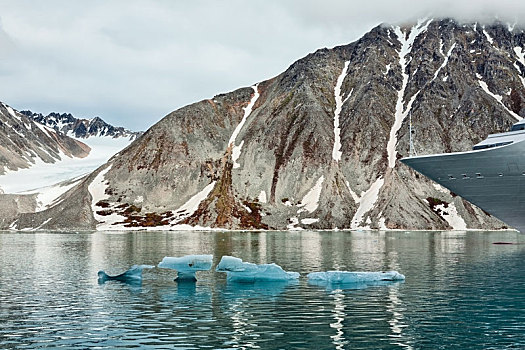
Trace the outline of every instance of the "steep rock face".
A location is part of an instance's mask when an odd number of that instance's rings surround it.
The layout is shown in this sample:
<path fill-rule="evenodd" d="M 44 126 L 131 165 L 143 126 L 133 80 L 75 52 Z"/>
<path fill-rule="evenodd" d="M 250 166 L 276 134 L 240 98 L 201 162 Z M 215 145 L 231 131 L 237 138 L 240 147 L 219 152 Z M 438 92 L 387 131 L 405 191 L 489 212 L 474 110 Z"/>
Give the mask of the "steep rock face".
<path fill-rule="evenodd" d="M 91 148 L 81 142 L 73 139 L 60 132 L 54 130 L 36 122 L 8 106 L 0 102 L 0 174 L 4 174 L 6 170 L 16 170 L 22 168 L 28 168 L 38 160 L 48 163 L 53 163 L 61 159 L 61 154 L 70 157 L 86 157 Z"/>
<path fill-rule="evenodd" d="M 353 228 L 429 229 L 502 228 L 504 224 L 401 164 L 398 159 L 409 154 L 408 120 L 410 115 L 415 129 L 415 149 L 420 154 L 468 150 L 490 133 L 507 130 L 525 111 L 525 34 L 521 29 L 499 24 L 483 27 L 477 24 L 459 24 L 452 20 L 425 20 L 408 26 L 378 26 L 354 43 L 332 49 L 322 49 L 296 62 L 281 75 L 248 88 L 244 88 L 187 106 L 168 115 L 127 148 L 69 192 L 61 204 L 62 211 L 74 204 L 80 206 L 85 226 L 110 228 L 143 227 L 169 228 L 184 225 L 244 229 Z M 55 219 L 59 209 L 51 208 L 39 214 L 38 225 Z M 28 227 L 31 214 L 25 215 L 16 228 Z"/>
<path fill-rule="evenodd" d="M 69 113 L 61 113 L 63 114 L 52 112 L 45 116 L 40 113 L 35 113 L 29 110 L 25 110 L 20 112 L 40 123 L 70 136 L 77 138 L 87 138 L 93 136 L 103 136 L 116 138 L 121 137 L 125 137 L 132 140 L 140 136 L 143 132 L 137 132 L 131 131 L 122 127 L 116 127 L 107 123 L 99 117 L 91 118 L 93 119 L 77 118 Z"/>

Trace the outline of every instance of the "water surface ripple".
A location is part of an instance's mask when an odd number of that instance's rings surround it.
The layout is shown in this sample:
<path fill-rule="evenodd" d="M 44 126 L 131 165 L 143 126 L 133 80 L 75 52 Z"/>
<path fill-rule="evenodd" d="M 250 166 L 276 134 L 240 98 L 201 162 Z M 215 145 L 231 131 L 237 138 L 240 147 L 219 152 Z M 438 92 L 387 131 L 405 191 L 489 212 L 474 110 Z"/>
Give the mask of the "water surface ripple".
<path fill-rule="evenodd" d="M 0 233 L 0 348 L 32 349 L 36 348 L 99 349 L 130 348 L 153 349 L 381 349 L 525 349 L 525 236 L 512 232 L 310 232 L 218 232 L 142 232 L 114 234 L 100 232 L 94 233 L 62 234 L 48 232 L 30 233 Z M 112 281 L 99 285 L 96 272 L 101 269 L 114 274 L 122 272 L 134 264 L 156 264 L 165 256 L 181 256 L 187 254 L 214 254 L 214 267 L 223 255 L 232 255 L 254 263 L 275 262 L 287 270 L 301 272 L 299 282 L 239 284 L 227 282 L 224 274 L 212 271 L 199 273 L 197 283 L 176 283 L 174 271 L 156 268 L 144 271 L 143 285 L 130 285 Z M 312 285 L 304 278 L 308 272 L 334 270 L 362 271 L 396 270 L 406 275 L 406 282 L 369 285 Z M 499 241 L 511 241 L 523 244 L 511 245 L 493 245 Z"/>

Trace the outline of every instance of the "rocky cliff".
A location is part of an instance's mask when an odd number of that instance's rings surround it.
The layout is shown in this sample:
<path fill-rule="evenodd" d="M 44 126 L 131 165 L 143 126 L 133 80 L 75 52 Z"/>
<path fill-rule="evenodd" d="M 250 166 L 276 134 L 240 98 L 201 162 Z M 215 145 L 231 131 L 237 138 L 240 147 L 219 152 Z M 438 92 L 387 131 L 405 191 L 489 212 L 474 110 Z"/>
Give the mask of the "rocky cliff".
<path fill-rule="evenodd" d="M 461 24 L 449 19 L 439 20 L 426 19 L 413 24 L 399 26 L 379 25 L 356 42 L 331 49 L 321 49 L 297 61 L 277 77 L 187 106 L 169 114 L 128 147 L 63 195 L 58 204 L 35 214 L 25 213 L 9 225 L 18 229 L 30 227 L 119 229 L 144 227 L 161 229 L 199 227 L 238 229 L 356 229 L 363 228 L 386 229 L 498 229 L 506 226 L 467 202 L 420 176 L 398 161 L 408 154 L 408 120 L 410 115 L 415 129 L 415 149 L 420 154 L 468 150 L 490 133 L 506 130 L 525 113 L 525 34 L 523 29 L 499 23 L 483 26 L 477 23 Z"/>
<path fill-rule="evenodd" d="M 58 113 L 52 112 L 45 116 L 40 113 L 36 113 L 29 110 L 19 112 L 25 115 L 40 123 L 70 136 L 77 138 L 87 138 L 93 136 L 100 136 L 117 138 L 122 137 L 128 138 L 132 140 L 136 138 L 143 133 L 131 131 L 122 127 L 116 127 L 107 123 L 99 117 L 95 117 L 91 119 L 81 118 L 77 118 L 69 113 Z"/>

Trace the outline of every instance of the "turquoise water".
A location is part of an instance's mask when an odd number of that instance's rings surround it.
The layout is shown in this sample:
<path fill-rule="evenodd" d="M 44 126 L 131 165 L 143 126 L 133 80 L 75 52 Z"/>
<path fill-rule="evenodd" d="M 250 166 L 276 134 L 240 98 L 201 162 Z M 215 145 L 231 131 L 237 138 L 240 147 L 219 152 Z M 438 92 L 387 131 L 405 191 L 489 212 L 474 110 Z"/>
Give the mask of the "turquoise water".
<path fill-rule="evenodd" d="M 60 234 L 52 233 L 0 233 L 0 348 L 77 348 L 226 349 L 230 348 L 291 349 L 480 349 L 525 348 L 525 236 L 512 232 L 311 232 L 252 233 L 162 232 Z M 142 285 L 137 286 L 111 281 L 99 286 L 96 272 L 101 269 L 113 274 L 122 272 L 134 264 L 157 264 L 165 256 L 181 256 L 188 254 L 214 254 L 214 266 L 222 255 L 232 255 L 254 263 L 276 262 L 286 270 L 301 272 L 301 279 L 296 283 L 267 283 L 243 284 L 227 283 L 224 273 L 199 272 L 197 283 L 175 283 L 173 271 L 158 268 L 144 271 Z M 334 269 L 360 271 L 396 270 L 406 275 L 406 282 L 375 285 L 316 286 L 308 284 L 305 276 L 308 272 Z M 494 245 L 500 241 L 522 243 L 515 245 Z"/>

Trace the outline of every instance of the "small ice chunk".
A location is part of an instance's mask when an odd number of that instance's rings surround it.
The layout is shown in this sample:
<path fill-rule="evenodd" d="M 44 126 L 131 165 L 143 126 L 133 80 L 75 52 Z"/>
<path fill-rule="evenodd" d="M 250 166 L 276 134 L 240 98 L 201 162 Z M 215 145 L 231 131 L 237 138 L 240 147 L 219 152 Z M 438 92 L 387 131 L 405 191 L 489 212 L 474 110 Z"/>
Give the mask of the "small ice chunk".
<path fill-rule="evenodd" d="M 299 273 L 295 272 L 289 272 L 285 271 L 278 265 L 274 263 L 270 264 L 263 264 L 259 265 L 247 262 L 243 262 L 240 258 L 229 256 L 223 256 L 220 262 L 216 268 L 216 271 L 221 272 L 226 272 L 228 281 L 237 282 L 251 282 L 262 281 L 269 282 L 294 280 L 299 278 Z"/>
<path fill-rule="evenodd" d="M 162 261 L 158 265 L 158 267 L 172 269 L 177 270 L 177 280 L 196 280 L 195 275 L 196 271 L 206 271 L 211 269 L 212 263 L 213 255 L 188 255 L 181 257 L 164 257 Z"/>
<path fill-rule="evenodd" d="M 111 276 L 106 273 L 102 270 L 98 272 L 98 284 L 102 284 L 109 280 L 114 280 L 127 283 L 141 283 L 142 279 L 142 271 L 146 268 L 150 269 L 156 267 L 152 265 L 133 265 L 130 269 L 123 273 L 118 275 Z"/>
<path fill-rule="evenodd" d="M 361 283 L 383 281 L 400 281 L 405 280 L 405 276 L 396 271 L 376 272 L 360 272 L 338 271 L 328 271 L 326 272 L 314 272 L 307 275 L 309 281 L 337 284 L 354 283 Z"/>

